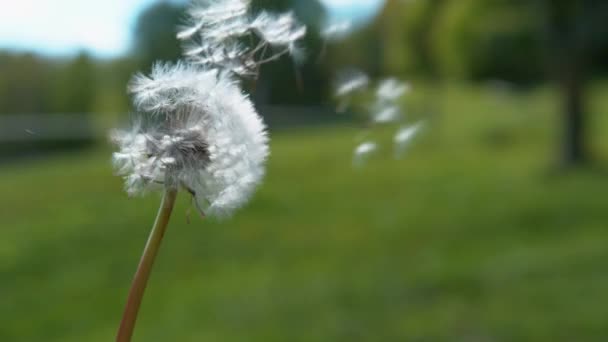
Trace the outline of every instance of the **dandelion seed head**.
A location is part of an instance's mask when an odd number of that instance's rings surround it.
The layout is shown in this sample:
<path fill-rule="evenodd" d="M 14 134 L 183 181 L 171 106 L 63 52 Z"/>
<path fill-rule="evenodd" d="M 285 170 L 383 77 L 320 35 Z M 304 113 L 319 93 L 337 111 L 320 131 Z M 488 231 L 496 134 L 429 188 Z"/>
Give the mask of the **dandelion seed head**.
<path fill-rule="evenodd" d="M 237 83 L 226 73 L 179 63 L 175 65 L 156 64 L 150 76 L 139 75 L 134 78 L 130 87 L 138 113 L 139 121 L 128 131 L 115 131 L 111 137 L 120 149 L 112 158 L 117 172 L 125 177 L 125 184 L 129 194 L 134 195 L 165 187 L 183 187 L 195 195 L 199 205 L 207 215 L 226 216 L 245 204 L 264 175 L 264 163 L 269 153 L 267 144 L 268 140 L 264 125 L 249 99 L 243 95 Z"/>

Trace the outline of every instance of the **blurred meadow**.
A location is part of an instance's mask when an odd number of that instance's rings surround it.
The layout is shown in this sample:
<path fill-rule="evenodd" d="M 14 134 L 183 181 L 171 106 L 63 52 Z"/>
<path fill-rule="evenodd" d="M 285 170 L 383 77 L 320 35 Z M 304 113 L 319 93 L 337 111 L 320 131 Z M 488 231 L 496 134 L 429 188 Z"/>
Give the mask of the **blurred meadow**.
<path fill-rule="evenodd" d="M 184 195 L 180 196 L 143 302 L 133 341 L 605 341 L 608 337 L 608 204 L 604 198 L 608 185 L 608 116 L 608 83 L 605 78 L 608 38 L 602 25 L 589 24 L 588 36 L 568 33 L 580 20 L 592 24 L 608 15 L 602 1 L 581 1 L 586 7 L 575 12 L 557 0 L 546 24 L 541 10 L 533 21 L 516 15 L 519 1 L 450 0 L 387 1 L 373 18 L 361 19 L 347 38 L 329 43 L 324 61 L 317 64 L 314 53 L 323 43 L 318 33 L 324 23 L 314 14 L 325 11 L 318 2 L 254 1 L 261 8 L 294 8 L 311 26 L 312 61 L 302 66 L 304 90 L 296 88 L 290 60 L 265 68 L 253 97 L 270 126 L 271 155 L 265 180 L 247 207 L 228 220 L 201 219 Z M 125 124 L 130 109 L 125 87 L 132 71 L 147 70 L 154 59 L 172 60 L 176 54 L 171 38 L 144 39 L 147 24 L 167 21 L 163 34 L 174 35 L 172 28 L 183 12 L 182 3 L 158 2 L 145 9 L 133 31 L 136 48 L 118 57 L 96 57 L 84 52 L 70 57 L 42 56 L 29 52 L 0 52 L 0 341 L 108 341 L 114 338 L 130 283 L 161 198 L 158 193 L 129 199 L 110 163 L 113 148 L 105 141 L 108 128 Z M 425 124 L 401 158 L 395 158 L 392 125 L 369 126 L 358 113 L 335 114 L 331 77 L 340 67 L 358 66 L 373 78 L 396 77 L 410 82 L 413 90 L 401 99 L 408 117 Z M 377 140 L 379 148 L 362 167 L 353 167 L 353 151 L 363 136 Z M 564 34 L 557 44 L 541 35 L 548 32 L 541 23 Z M 565 36 L 581 51 L 574 53 Z"/>

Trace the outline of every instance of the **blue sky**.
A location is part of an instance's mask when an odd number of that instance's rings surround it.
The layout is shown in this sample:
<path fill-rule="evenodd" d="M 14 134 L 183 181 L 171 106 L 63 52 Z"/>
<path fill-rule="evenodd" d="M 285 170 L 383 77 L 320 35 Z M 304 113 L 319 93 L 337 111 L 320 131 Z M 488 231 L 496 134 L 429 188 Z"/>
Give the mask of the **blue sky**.
<path fill-rule="evenodd" d="M 50 55 L 69 55 L 85 49 L 100 57 L 110 57 L 120 55 L 128 49 L 133 24 L 138 14 L 142 9 L 158 0 L 0 0 L 2 11 L 0 23 L 0 49 L 7 49 L 33 51 Z M 362 20 L 373 15 L 380 6 L 383 0 L 320 0 L 329 8 L 332 15 L 336 20 L 354 18 Z"/>

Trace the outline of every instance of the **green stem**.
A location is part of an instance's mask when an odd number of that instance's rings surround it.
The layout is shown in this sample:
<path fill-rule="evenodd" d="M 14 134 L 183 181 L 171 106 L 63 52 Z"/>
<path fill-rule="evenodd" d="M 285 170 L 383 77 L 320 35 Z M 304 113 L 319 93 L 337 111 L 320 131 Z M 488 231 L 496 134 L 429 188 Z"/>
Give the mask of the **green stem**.
<path fill-rule="evenodd" d="M 165 193 L 155 222 L 149 237 L 132 283 L 123 316 L 116 338 L 116 342 L 130 342 L 132 336 L 142 298 L 147 284 L 154 261 L 158 252 L 176 200 L 177 193 L 177 189 L 168 189 Z"/>

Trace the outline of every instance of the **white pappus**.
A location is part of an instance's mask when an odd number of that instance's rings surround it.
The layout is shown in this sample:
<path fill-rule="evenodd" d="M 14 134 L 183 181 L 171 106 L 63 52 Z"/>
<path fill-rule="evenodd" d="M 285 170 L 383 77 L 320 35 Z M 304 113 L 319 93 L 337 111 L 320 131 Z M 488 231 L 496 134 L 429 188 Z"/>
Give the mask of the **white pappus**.
<path fill-rule="evenodd" d="M 250 101 L 242 92 L 238 84 L 225 72 L 179 63 L 175 65 L 156 64 L 149 78 L 140 74 L 134 78 L 130 86 L 138 112 L 136 125 L 129 131 L 114 131 L 112 137 L 121 149 L 112 157 L 118 173 L 125 177 L 127 191 L 133 195 L 160 188 L 183 188 L 193 195 L 200 210 L 208 215 L 226 216 L 246 202 L 264 175 L 264 164 L 269 152 L 265 126 Z"/>

